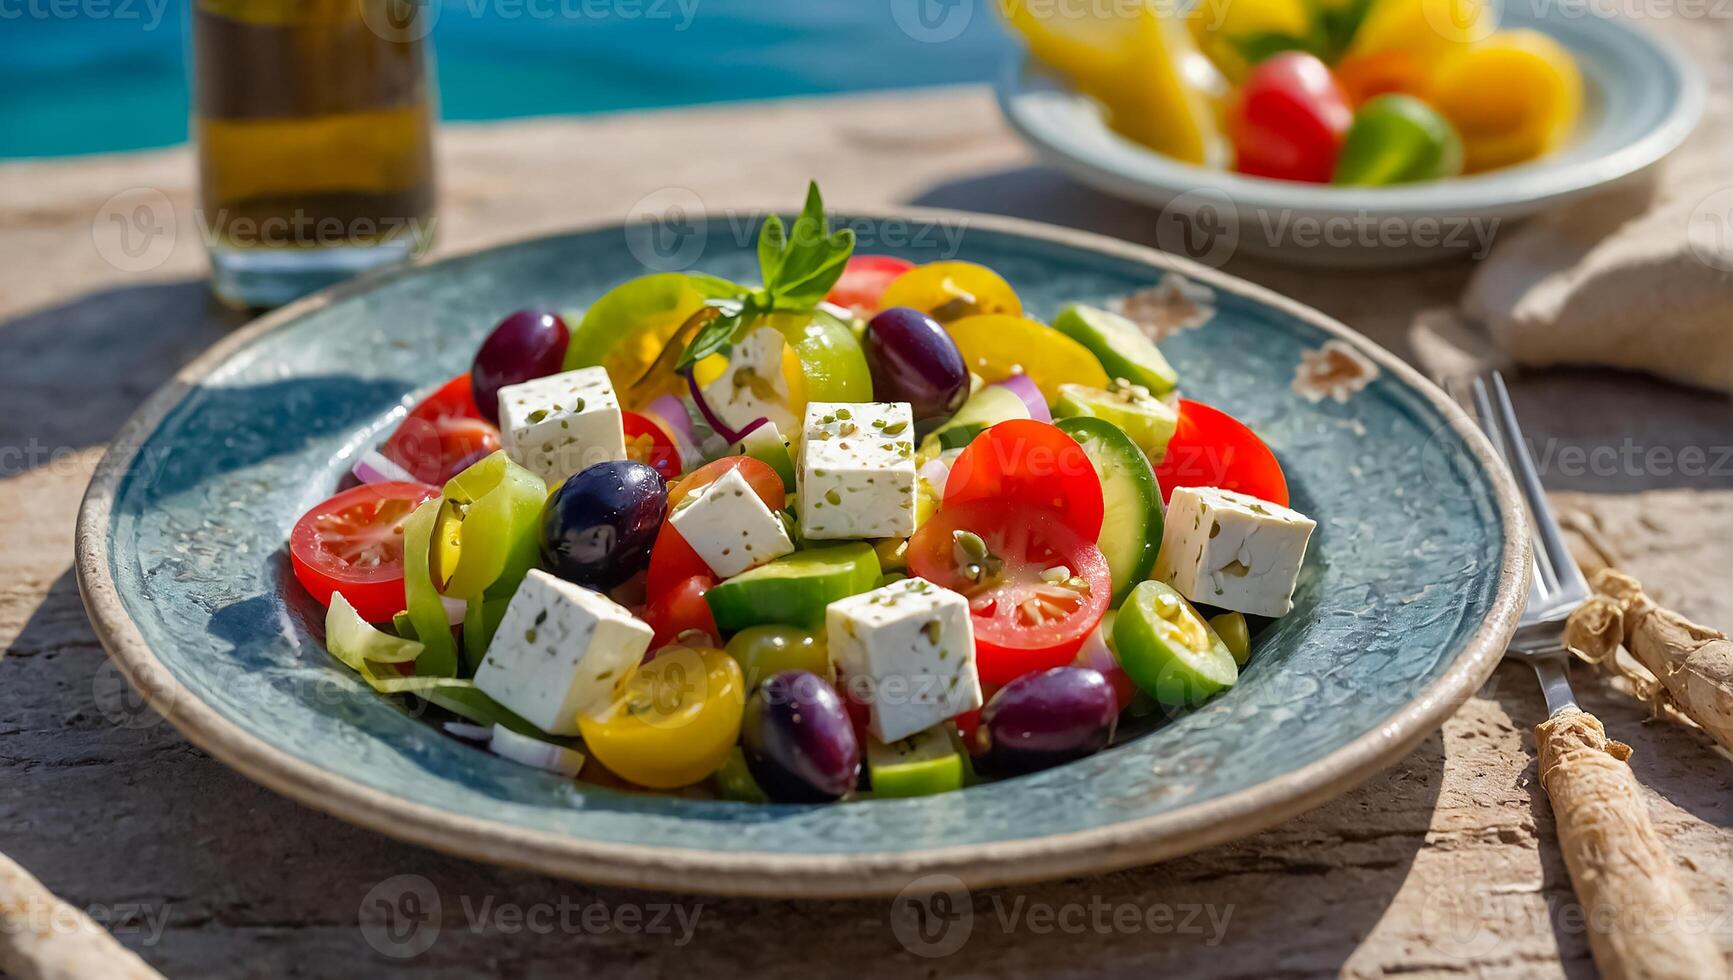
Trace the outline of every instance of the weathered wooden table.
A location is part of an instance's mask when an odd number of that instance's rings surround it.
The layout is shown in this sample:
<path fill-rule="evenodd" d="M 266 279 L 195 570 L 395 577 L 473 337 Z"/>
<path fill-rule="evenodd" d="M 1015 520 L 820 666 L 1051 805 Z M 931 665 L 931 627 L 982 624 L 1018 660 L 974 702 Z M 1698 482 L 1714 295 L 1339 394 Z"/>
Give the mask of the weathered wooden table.
<path fill-rule="evenodd" d="M 117 426 L 177 366 L 239 322 L 207 299 L 189 152 L 0 165 L 0 603 L 0 847 L 171 976 L 354 976 L 400 967 L 417 975 L 860 975 L 1015 974 L 1261 977 L 1348 974 L 1588 975 L 1593 969 L 1531 755 L 1543 700 L 1526 668 L 1501 667 L 1485 689 L 1407 759 L 1335 802 L 1256 837 L 1134 872 L 974 895 L 966 943 L 946 958 L 924 958 L 899 939 L 883 902 L 769 902 L 688 898 L 602 889 L 469 863 L 387 840 L 286 801 L 216 764 L 152 715 L 118 710 L 123 694 L 83 614 L 71 570 L 73 517 L 89 474 Z M 708 207 L 788 207 L 813 176 L 837 208 L 908 203 L 1020 214 L 1148 242 L 1154 215 L 1081 189 L 1033 162 L 998 120 L 985 91 L 965 90 L 446 129 L 440 250 L 449 251 L 627 217 L 635 202 L 682 187 Z M 1626 565 L 1666 602 L 1709 624 L 1733 628 L 1733 424 L 1726 401 L 1608 372 L 1555 372 L 1521 378 L 1515 393 L 1530 434 L 1554 447 L 1547 482 L 1613 533 Z M 1724 949 L 1733 950 L 1733 767 L 1699 732 L 1646 718 L 1636 702 L 1581 684 L 1587 704 L 1630 744 L 1657 823 Z M 1322 308 L 1401 353 L 1414 312 L 1454 301 L 1470 269 L 1466 262 L 1399 274 L 1319 275 L 1235 259 L 1226 268 Z M 402 875 L 425 875 L 441 897 L 438 940 L 407 962 L 382 957 L 357 925 L 361 902 Z M 99 217 L 112 194 L 139 187 L 161 190 L 179 221 L 165 248 L 117 253 L 119 228 Z M 1720 470 L 1687 473 L 1642 462 L 1701 447 Z M 1596 446 L 1628 447 L 1614 473 L 1567 462 Z"/>

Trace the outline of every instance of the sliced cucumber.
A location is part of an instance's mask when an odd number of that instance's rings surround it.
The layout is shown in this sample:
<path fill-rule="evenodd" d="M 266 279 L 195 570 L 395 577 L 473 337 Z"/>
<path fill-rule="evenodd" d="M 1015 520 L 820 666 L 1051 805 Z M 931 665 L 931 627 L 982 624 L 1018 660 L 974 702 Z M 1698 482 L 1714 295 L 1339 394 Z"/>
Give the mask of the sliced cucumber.
<path fill-rule="evenodd" d="M 1058 427 L 1076 440 L 1090 460 L 1100 479 L 1105 510 L 1098 546 L 1107 560 L 1113 581 L 1112 605 L 1118 606 L 1137 583 L 1147 579 L 1156 560 L 1163 534 L 1163 510 L 1158 483 L 1147 457 L 1125 432 L 1102 418 L 1078 417 L 1059 420 Z"/>
<path fill-rule="evenodd" d="M 1053 327 L 1087 347 L 1101 363 L 1110 378 L 1122 378 L 1145 387 L 1158 396 L 1172 390 L 1177 386 L 1177 374 L 1156 346 L 1133 321 L 1111 312 L 1078 304 L 1068 307 L 1053 321 Z"/>
<path fill-rule="evenodd" d="M 1106 390 L 1078 384 L 1060 385 L 1060 397 L 1053 408 L 1056 418 L 1077 417 L 1102 418 L 1121 428 L 1151 460 L 1161 460 L 1177 426 L 1178 414 L 1176 409 L 1151 394 L 1146 387 L 1114 379 Z"/>
<path fill-rule="evenodd" d="M 823 628 L 826 608 L 831 601 L 871 590 L 882 572 L 873 545 L 857 542 L 796 552 L 712 586 L 705 597 L 720 630 L 731 633 L 753 625 L 784 624 L 817 629 Z"/>
<path fill-rule="evenodd" d="M 984 429 L 999 422 L 1030 417 L 1028 407 L 1014 392 L 1002 386 L 990 385 L 982 388 L 968 399 L 955 415 L 924 438 L 920 448 L 922 456 L 933 457 L 943 450 L 965 446 Z"/>
<path fill-rule="evenodd" d="M 1237 663 L 1226 645 L 1190 603 L 1176 591 L 1162 582 L 1146 581 L 1137 585 L 1118 613 L 1113 626 L 1114 651 L 1123 670 L 1139 689 L 1167 707 L 1193 707 L 1233 685 L 1238 679 Z"/>
<path fill-rule="evenodd" d="M 948 730 L 949 722 L 896 741 L 887 745 L 869 736 L 866 753 L 873 795 L 879 798 L 899 798 L 932 795 L 961 788 L 965 782 L 965 770 L 962 756 Z"/>
<path fill-rule="evenodd" d="M 783 480 L 785 490 L 792 491 L 796 486 L 796 470 L 788 442 L 782 435 L 774 422 L 767 421 L 748 433 L 729 449 L 728 455 L 746 455 L 762 461 L 771 466 Z"/>

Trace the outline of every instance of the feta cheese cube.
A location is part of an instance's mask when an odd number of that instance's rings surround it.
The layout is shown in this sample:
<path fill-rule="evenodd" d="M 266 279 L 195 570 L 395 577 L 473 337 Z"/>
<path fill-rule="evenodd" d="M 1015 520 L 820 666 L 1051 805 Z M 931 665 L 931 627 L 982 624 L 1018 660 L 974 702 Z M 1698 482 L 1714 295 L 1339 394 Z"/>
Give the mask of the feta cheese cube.
<path fill-rule="evenodd" d="M 730 349 L 727 355 L 729 365 L 723 374 L 704 388 L 705 402 L 720 419 L 734 430 L 743 429 L 760 418 L 767 418 L 783 431 L 792 431 L 797 422 L 789 407 L 791 399 L 783 362 L 787 341 L 779 330 L 766 326 L 755 329 Z"/>
<path fill-rule="evenodd" d="M 834 602 L 827 607 L 826 627 L 829 656 L 834 667 L 845 677 L 849 696 L 870 703 L 870 732 L 883 743 L 903 738 L 984 704 L 975 659 L 975 646 L 967 599 L 959 594 L 920 579 L 907 579 Z"/>
<path fill-rule="evenodd" d="M 808 403 L 797 474 L 801 535 L 813 540 L 909 536 L 915 529 L 915 476 L 912 410 L 909 403 L 812 403 Z"/>
<path fill-rule="evenodd" d="M 682 499 L 669 516 L 670 523 L 719 578 L 728 578 L 795 551 L 794 546 L 781 519 L 764 504 L 737 468 Z"/>
<path fill-rule="evenodd" d="M 1168 584 L 1192 601 L 1249 614 L 1276 617 L 1292 610 L 1292 596 L 1315 522 L 1294 510 L 1257 498 L 1216 487 L 1175 488 L 1168 506 L 1161 546 L 1152 577 Z"/>
<path fill-rule="evenodd" d="M 536 569 L 531 570 L 512 598 L 474 679 L 477 688 L 543 731 L 553 735 L 578 735 L 578 714 L 608 702 L 618 684 L 633 673 L 654 636 L 651 628 L 607 597 Z"/>
<path fill-rule="evenodd" d="M 511 459 L 540 476 L 552 489 L 570 476 L 600 462 L 626 459 L 622 413 L 605 368 L 588 367 L 505 387 L 499 391 L 499 416 L 503 447 Z"/>

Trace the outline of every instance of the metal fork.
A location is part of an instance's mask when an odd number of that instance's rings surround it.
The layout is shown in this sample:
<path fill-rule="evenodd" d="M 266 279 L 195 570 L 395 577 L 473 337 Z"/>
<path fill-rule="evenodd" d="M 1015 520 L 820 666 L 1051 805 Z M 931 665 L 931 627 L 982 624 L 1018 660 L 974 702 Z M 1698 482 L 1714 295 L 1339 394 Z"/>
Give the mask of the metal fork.
<path fill-rule="evenodd" d="M 1724 976 L 1725 965 L 1715 942 L 1701 927 L 1703 915 L 1679 880 L 1674 863 L 1649 821 L 1646 802 L 1627 762 L 1629 747 L 1607 738 L 1602 723 L 1577 705 L 1565 671 L 1571 654 L 1564 638 L 1568 618 L 1592 596 L 1589 587 L 1572 557 L 1548 503 L 1501 374 L 1493 370 L 1471 378 L 1445 381 L 1453 397 L 1470 413 L 1512 471 L 1526 508 L 1535 546 L 1528 603 L 1505 655 L 1529 663 L 1541 682 L 1549 717 L 1535 729 L 1541 782 L 1551 801 L 1561 849 L 1588 926 L 1590 947 L 1603 975 L 1622 978 L 1702 978 Z"/>
<path fill-rule="evenodd" d="M 1566 621 L 1593 594 L 1570 553 L 1549 504 L 1514 411 L 1503 377 L 1496 371 L 1450 383 L 1453 397 L 1469 411 L 1514 474 L 1525 505 L 1534 543 L 1529 599 L 1506 655 L 1525 661 L 1533 668 L 1542 687 L 1550 716 L 1577 705 L 1565 671 L 1571 654 L 1564 641 Z"/>

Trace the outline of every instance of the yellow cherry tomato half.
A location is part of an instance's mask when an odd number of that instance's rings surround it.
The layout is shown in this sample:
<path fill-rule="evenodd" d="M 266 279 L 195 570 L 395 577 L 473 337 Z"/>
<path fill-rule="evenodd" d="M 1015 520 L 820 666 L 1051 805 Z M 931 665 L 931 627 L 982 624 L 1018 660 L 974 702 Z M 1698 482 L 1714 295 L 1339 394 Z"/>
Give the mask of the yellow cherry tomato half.
<path fill-rule="evenodd" d="M 1582 87 L 1581 75 L 1570 53 L 1553 38 L 1532 30 L 1501 31 L 1483 42 L 1441 60 L 1431 77 L 1425 98 L 1456 127 L 1464 142 L 1465 170 L 1472 173 L 1530 160 L 1554 150 L 1569 137 L 1581 111 Z"/>
<path fill-rule="evenodd" d="M 1021 315 L 1023 307 L 1020 300 L 1007 282 L 994 271 L 978 264 L 962 261 L 941 261 L 919 266 L 899 276 L 888 286 L 881 300 L 881 308 L 908 307 L 926 312 L 942 323 L 970 316 L 986 314 Z"/>
<path fill-rule="evenodd" d="M 1386 51 L 1406 51 L 1422 64 L 1432 64 L 1445 55 L 1486 39 L 1498 27 L 1499 7 L 1488 0 L 1371 0 L 1371 4 L 1346 53 L 1350 57 Z"/>
<path fill-rule="evenodd" d="M 1049 404 L 1058 401 L 1060 384 L 1072 383 L 1105 389 L 1110 380 L 1100 363 L 1086 347 L 1049 326 L 1020 316 L 990 314 L 967 317 L 948 324 L 946 328 L 962 354 L 969 369 L 990 383 L 1021 373 L 1029 375 Z"/>
<path fill-rule="evenodd" d="M 745 681 L 739 664 L 723 650 L 665 646 L 654 659 L 637 670 L 612 702 L 596 711 L 579 715 L 579 729 L 590 753 L 611 772 L 635 784 L 656 789 L 671 789 L 699 782 L 721 768 L 738 739 L 745 704 Z"/>

